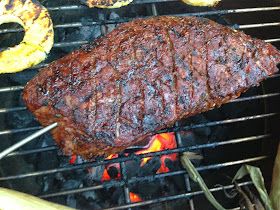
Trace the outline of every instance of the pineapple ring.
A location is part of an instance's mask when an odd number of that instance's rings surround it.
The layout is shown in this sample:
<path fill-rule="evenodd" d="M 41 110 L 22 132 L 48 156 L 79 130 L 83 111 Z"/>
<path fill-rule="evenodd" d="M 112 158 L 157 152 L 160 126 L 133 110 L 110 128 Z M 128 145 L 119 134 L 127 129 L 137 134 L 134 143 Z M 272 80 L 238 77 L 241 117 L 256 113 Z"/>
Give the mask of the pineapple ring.
<path fill-rule="evenodd" d="M 21 43 L 15 47 L 11 47 L 4 51 L 0 52 L 0 73 L 9 73 L 18 72 L 35 65 L 39 63 L 45 59 L 47 55 L 50 51 L 53 45 L 54 41 L 54 36 L 53 25 L 50 17 L 46 8 L 41 5 L 40 3 L 35 0 L 0 0 L 0 24 L 6 23 L 13 22 L 20 24 L 24 29 L 25 33 L 24 37 Z"/>
<path fill-rule="evenodd" d="M 119 8 L 123 6 L 125 6 L 131 3 L 133 0 L 102 0 L 80 0 L 84 3 L 91 8 L 95 7 L 102 8 L 108 8 L 110 9 L 115 8 Z"/>
<path fill-rule="evenodd" d="M 82 3 L 84 3 L 91 8 L 93 7 L 104 8 L 110 8 L 108 9 L 123 7 L 121 6 L 125 6 L 132 2 L 134 0 L 81 0 Z M 215 6 L 221 0 L 181 0 L 185 3 L 194 6 Z"/>
<path fill-rule="evenodd" d="M 209 6 L 214 6 L 220 2 L 220 0 L 181 0 L 185 3 L 193 6 L 206 6 L 211 7 Z"/>

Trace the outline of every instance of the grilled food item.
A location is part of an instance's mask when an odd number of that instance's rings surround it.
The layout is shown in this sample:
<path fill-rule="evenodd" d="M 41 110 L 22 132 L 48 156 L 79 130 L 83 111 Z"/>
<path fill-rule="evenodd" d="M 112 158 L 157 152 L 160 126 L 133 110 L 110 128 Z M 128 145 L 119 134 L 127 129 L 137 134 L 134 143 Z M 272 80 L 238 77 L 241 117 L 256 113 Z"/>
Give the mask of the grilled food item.
<path fill-rule="evenodd" d="M 21 71 L 32 66 L 37 64 L 44 60 L 51 49 L 53 45 L 54 40 L 54 36 L 53 25 L 50 17 L 46 8 L 43 7 L 40 3 L 35 0 L 2 0 L 0 3 L 0 24 L 12 22 L 15 22 L 19 24 L 23 27 L 25 31 L 25 35 L 21 43 L 15 47 L 11 47 L 4 51 L 0 52 L 0 73 L 11 73 Z"/>
<path fill-rule="evenodd" d="M 118 8 L 130 4 L 133 0 L 94 0 L 80 0 L 81 2 L 85 4 L 91 8 L 95 7 L 102 8 Z M 194 6 L 215 6 L 221 0 L 181 0 L 185 3 Z"/>
<path fill-rule="evenodd" d="M 32 195 L 28 195 L 28 194 L 0 187 L 0 209 L 3 210 L 19 210 L 17 209 L 24 210 L 34 210 L 38 209 L 57 210 L 73 210 L 75 209 L 71 208 L 61 205 L 44 200 L 39 198 Z"/>
<path fill-rule="evenodd" d="M 118 8 L 129 4 L 134 0 L 81 0 L 81 2 L 85 4 L 91 8 L 95 7 L 102 8 Z"/>
<path fill-rule="evenodd" d="M 236 98 L 250 87 L 259 85 L 261 81 L 278 71 L 276 65 L 280 60 L 280 52 L 272 45 L 206 19 L 191 17 L 170 17 L 166 16 L 147 19 L 139 19 L 121 25 L 104 37 L 52 63 L 43 69 L 28 83 L 23 92 L 23 98 L 29 110 L 34 114 L 41 124 L 45 126 L 55 122 L 60 123 L 52 132 L 54 139 L 66 154 L 77 154 L 89 159 L 98 156 L 108 155 L 119 152 L 153 134 L 160 129 L 171 126 L 178 120 L 218 107 L 232 99 Z"/>
<path fill-rule="evenodd" d="M 207 6 L 209 7 L 212 6 L 210 7 L 214 6 L 220 2 L 222 0 L 181 0 L 185 3 L 193 6 Z"/>

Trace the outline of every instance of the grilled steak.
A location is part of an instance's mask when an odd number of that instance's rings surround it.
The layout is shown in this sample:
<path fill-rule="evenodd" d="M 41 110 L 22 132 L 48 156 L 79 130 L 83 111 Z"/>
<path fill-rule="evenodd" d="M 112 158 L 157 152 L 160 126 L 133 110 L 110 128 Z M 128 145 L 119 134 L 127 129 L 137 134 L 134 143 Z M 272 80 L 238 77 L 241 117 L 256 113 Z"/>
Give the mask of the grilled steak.
<path fill-rule="evenodd" d="M 276 65 L 280 60 L 280 53 L 272 45 L 206 19 L 191 17 L 158 17 L 147 19 L 140 19 L 121 25 L 103 38 L 52 63 L 47 67 L 43 68 L 26 86 L 23 93 L 24 100 L 28 108 L 44 126 L 58 121 L 59 126 L 52 131 L 53 138 L 66 154 L 76 154 L 81 155 L 85 158 L 91 158 L 119 152 L 163 128 L 173 125 L 175 121 L 212 109 L 221 105 L 237 97 L 251 86 L 256 86 L 264 79 L 278 71 Z"/>

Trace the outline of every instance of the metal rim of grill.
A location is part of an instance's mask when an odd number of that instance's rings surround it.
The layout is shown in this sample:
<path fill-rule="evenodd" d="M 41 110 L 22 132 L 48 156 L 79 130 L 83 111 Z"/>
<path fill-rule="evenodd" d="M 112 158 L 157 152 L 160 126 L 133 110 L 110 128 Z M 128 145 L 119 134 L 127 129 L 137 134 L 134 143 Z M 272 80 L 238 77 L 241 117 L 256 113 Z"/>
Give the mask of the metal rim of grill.
<path fill-rule="evenodd" d="M 141 177 L 134 177 L 134 179 L 128 179 L 125 177 L 117 181 L 111 181 L 96 186 L 60 191 L 38 196 L 44 198 L 49 198 L 105 188 L 107 186 L 123 187 L 125 198 L 125 205 L 113 207 L 109 209 L 123 209 L 148 205 L 151 204 L 185 198 L 189 199 L 190 209 L 195 209 L 192 197 L 202 194 L 202 191 L 192 191 L 189 178 L 185 170 L 180 170 L 151 176 Z M 175 149 L 138 155 L 132 154 L 127 157 L 121 157 L 114 159 L 97 161 L 46 170 L 0 177 L 0 183 L 4 181 L 20 179 L 28 177 L 42 176 L 61 172 L 77 170 L 100 165 L 104 165 L 112 163 L 121 163 L 121 175 L 124 171 L 124 162 L 137 158 L 152 157 L 175 153 L 180 153 L 197 149 L 212 148 L 221 147 L 226 145 L 239 144 L 252 141 L 259 141 L 271 137 L 271 133 L 265 133 L 261 135 L 249 136 L 238 138 L 229 139 L 225 141 L 219 141 L 187 147 L 183 147 L 180 141 L 180 135 L 179 131 L 184 131 L 201 128 L 238 123 L 262 119 L 270 119 L 279 115 L 277 112 L 271 112 L 249 116 L 245 116 L 237 118 L 227 119 L 192 125 L 180 126 L 176 123 L 174 127 L 162 130 L 161 132 L 175 132 L 178 148 Z M 184 175 L 186 192 L 182 194 L 174 195 L 133 203 L 129 200 L 129 189 L 128 184 L 140 182 L 144 180 L 159 179 L 177 175 Z M 272 6 L 270 7 L 258 7 L 227 9 L 216 9 L 207 11 L 184 13 L 175 15 L 182 16 L 204 16 L 208 17 L 214 15 L 226 15 L 246 13 L 280 11 L 280 6 Z M 131 18 L 120 18 L 116 20 L 99 20 L 88 22 L 79 22 L 63 23 L 54 25 L 55 30 L 60 29 L 71 28 L 96 25 L 100 27 L 100 31 L 103 32 L 106 25 L 115 24 L 126 22 L 139 17 Z M 245 163 L 250 163 L 263 160 L 269 157 L 265 155 L 244 159 L 219 163 L 210 165 L 201 166 L 197 168 L 200 171 L 219 169 Z M 151 9 L 153 16 L 161 15 L 157 9 L 158 4 L 163 4 L 169 2 L 177 2 L 177 0 L 135 0 L 132 4 L 134 6 L 141 4 L 145 4 Z M 280 96 L 280 92 L 272 92 L 253 96 L 238 98 L 229 103 L 241 103 L 247 101 L 263 100 Z M 66 5 L 68 6 L 49 7 L 48 10 L 53 13 L 81 10 L 81 9 L 97 11 L 99 14 L 105 10 L 95 9 L 90 9 L 84 6 L 78 5 Z M 235 29 L 245 29 L 271 27 L 280 27 L 280 22 L 267 22 L 265 23 L 254 23 L 238 25 L 231 25 Z M 43 152 L 58 150 L 54 144 L 53 146 L 44 147 L 21 151 L 12 152 L 8 157 L 14 156 L 27 155 Z M 40 125 L 34 127 L 5 129 L 0 131 L 0 136 L 18 133 L 23 133 L 40 129 Z M 87 44 L 89 40 L 78 40 L 70 42 L 55 42 L 54 48 L 77 46 Z M 6 114 L 12 112 L 20 112 L 27 109 L 24 107 L 4 107 L 0 109 L 0 114 Z M 0 87 L 0 94 L 7 94 L 13 91 L 21 91 L 23 86 Z M 22 29 L 0 29 L 0 34 L 22 32 Z M 231 189 L 235 186 L 231 184 L 223 187 L 212 187 L 210 191 L 221 191 L 225 189 Z M 266 42 L 275 43 L 280 42 L 280 37 L 265 39 Z M 47 63 L 42 63 L 30 69 L 38 69 L 47 65 Z M 279 79 L 280 73 L 268 78 L 268 80 L 274 80 Z M 239 184 L 242 186 L 251 185 L 251 182 L 246 181 Z"/>

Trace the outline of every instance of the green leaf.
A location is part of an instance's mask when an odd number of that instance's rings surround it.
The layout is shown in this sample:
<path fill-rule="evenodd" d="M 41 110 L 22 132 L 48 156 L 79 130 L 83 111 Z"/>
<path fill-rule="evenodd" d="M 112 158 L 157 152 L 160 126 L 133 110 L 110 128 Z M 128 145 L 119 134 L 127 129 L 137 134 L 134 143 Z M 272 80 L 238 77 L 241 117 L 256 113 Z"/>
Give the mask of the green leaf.
<path fill-rule="evenodd" d="M 233 179 L 232 183 L 233 182 L 234 182 L 239 179 L 240 179 L 249 174 L 253 182 L 253 183 L 257 190 L 260 196 L 260 197 L 264 204 L 266 209 L 269 210 L 273 210 L 272 204 L 265 187 L 264 180 L 260 169 L 257 167 L 252 166 L 248 165 L 243 165 L 238 171 Z"/>
<path fill-rule="evenodd" d="M 270 198 L 273 206 L 275 210 L 280 210 L 280 144 L 279 142 L 277 155 L 274 162 L 273 174 L 272 177 L 272 181 L 270 194 Z"/>
<path fill-rule="evenodd" d="M 222 206 L 221 206 L 212 194 L 205 183 L 203 179 L 198 172 L 191 162 L 189 158 L 189 154 L 187 153 L 183 153 L 183 156 L 181 157 L 181 161 L 184 168 L 185 168 L 189 175 L 191 179 L 195 182 L 197 182 L 204 193 L 209 202 L 217 209 L 220 210 L 227 210 Z"/>

